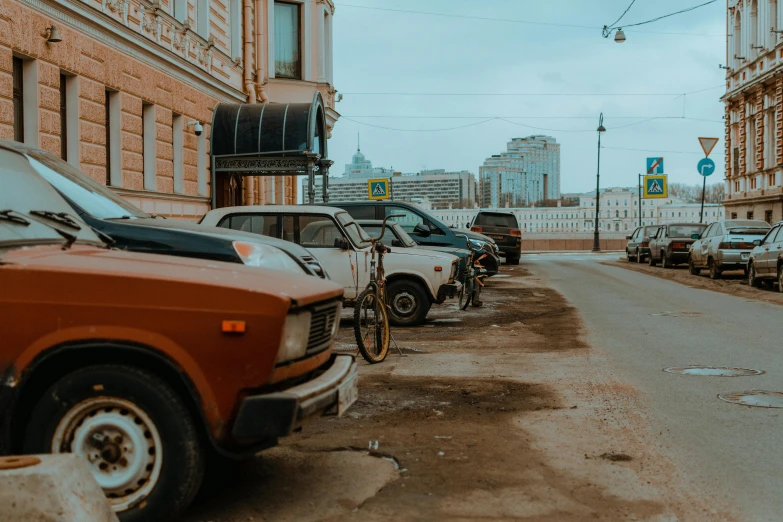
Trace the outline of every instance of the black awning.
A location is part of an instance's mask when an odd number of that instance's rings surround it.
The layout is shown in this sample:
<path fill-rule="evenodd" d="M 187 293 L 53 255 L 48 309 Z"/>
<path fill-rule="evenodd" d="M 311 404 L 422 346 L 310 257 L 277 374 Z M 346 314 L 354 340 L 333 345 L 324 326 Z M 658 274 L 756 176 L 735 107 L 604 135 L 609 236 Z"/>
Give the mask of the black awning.
<path fill-rule="evenodd" d="M 237 164 L 221 160 L 234 159 L 303 158 L 314 155 L 321 159 L 326 159 L 326 122 L 321 94 L 317 92 L 312 103 L 219 104 L 214 111 L 211 135 L 211 153 L 217 162 L 217 171 L 237 171 L 230 167 Z M 260 171 L 252 175 L 264 175 Z"/>

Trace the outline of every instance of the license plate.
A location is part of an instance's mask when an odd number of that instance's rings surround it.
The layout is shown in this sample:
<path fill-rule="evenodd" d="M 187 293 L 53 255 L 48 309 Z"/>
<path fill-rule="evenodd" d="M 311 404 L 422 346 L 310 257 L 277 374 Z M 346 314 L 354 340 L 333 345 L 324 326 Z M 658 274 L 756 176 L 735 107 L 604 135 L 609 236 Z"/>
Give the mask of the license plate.
<path fill-rule="evenodd" d="M 748 260 L 749 258 L 749 254 L 747 253 L 742 253 L 741 255 L 741 259 L 744 260 Z"/>
<path fill-rule="evenodd" d="M 342 416 L 347 409 L 357 401 L 358 397 L 358 374 L 355 374 L 338 387 L 338 416 Z"/>

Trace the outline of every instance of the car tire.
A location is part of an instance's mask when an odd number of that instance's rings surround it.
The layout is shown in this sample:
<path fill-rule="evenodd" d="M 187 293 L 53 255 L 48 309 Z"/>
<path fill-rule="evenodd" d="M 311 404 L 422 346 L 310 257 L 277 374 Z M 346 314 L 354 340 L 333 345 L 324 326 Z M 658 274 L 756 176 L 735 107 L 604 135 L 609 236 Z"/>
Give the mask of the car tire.
<path fill-rule="evenodd" d="M 23 449 L 26 454 L 73 453 L 84 456 L 121 522 L 136 522 L 173 519 L 191 503 L 203 481 L 205 457 L 197 427 L 182 399 L 165 381 L 153 374 L 131 366 L 117 365 L 98 365 L 82 368 L 64 376 L 49 387 L 32 410 L 26 429 Z"/>
<path fill-rule="evenodd" d="M 782 265 L 778 267 L 777 273 L 778 291 L 783 294 L 783 265 Z"/>
<path fill-rule="evenodd" d="M 721 279 L 721 271 L 719 267 L 715 263 L 711 258 L 708 262 L 709 275 L 710 279 L 716 280 Z"/>
<path fill-rule="evenodd" d="M 662 268 L 667 269 L 671 269 L 673 266 L 670 259 L 668 257 L 666 253 L 667 252 L 662 252 L 661 255 L 661 262 Z"/>
<path fill-rule="evenodd" d="M 519 265 L 520 261 L 520 256 L 516 256 L 512 257 L 507 257 L 506 260 L 506 264 L 509 265 Z"/>
<path fill-rule="evenodd" d="M 701 271 L 701 269 L 694 266 L 693 259 L 689 256 L 688 266 L 690 275 L 700 275 Z"/>
<path fill-rule="evenodd" d="M 643 261 L 643 259 L 639 249 L 637 249 L 636 252 L 636 262 L 637 264 L 641 264 Z"/>
<path fill-rule="evenodd" d="M 762 282 L 757 276 L 757 274 L 754 263 L 750 263 L 747 271 L 748 275 L 748 284 L 750 287 L 759 288 L 762 286 Z"/>
<path fill-rule="evenodd" d="M 648 265 L 652 267 L 655 267 L 657 263 L 655 259 L 653 257 L 652 252 L 651 250 L 648 256 Z"/>
<path fill-rule="evenodd" d="M 635 259 L 630 253 L 626 247 L 626 252 L 627 262 L 633 262 Z"/>
<path fill-rule="evenodd" d="M 427 293 L 420 284 L 414 281 L 404 279 L 390 282 L 387 289 L 387 295 L 389 306 L 389 321 L 392 326 L 413 326 L 423 324 L 431 306 Z"/>

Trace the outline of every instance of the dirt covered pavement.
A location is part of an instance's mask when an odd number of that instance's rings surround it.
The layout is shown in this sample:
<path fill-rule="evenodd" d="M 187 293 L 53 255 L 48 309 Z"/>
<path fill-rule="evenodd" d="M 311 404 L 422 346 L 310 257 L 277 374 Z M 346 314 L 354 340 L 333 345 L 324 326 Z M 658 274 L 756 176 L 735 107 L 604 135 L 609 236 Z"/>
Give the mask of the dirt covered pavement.
<path fill-rule="evenodd" d="M 392 331 L 405 356 L 393 352 L 383 364 L 371 366 L 361 362 L 360 399 L 343 418 L 325 417 L 313 422 L 259 458 L 217 478 L 218 485 L 204 490 L 182 521 L 309 520 L 586 520 L 666 520 L 704 518 L 729 519 L 729 511 L 715 502 L 707 504 L 677 473 L 674 464 L 655 451 L 656 443 L 636 402 L 636 391 L 604 367 L 604 355 L 584 344 L 580 314 L 540 278 L 521 267 L 504 267 L 500 275 L 490 280 L 483 295 L 484 307 L 461 312 L 450 304 L 434 308 L 425 326 Z M 352 349 L 353 334 L 350 321 L 344 321 L 337 349 Z"/>
<path fill-rule="evenodd" d="M 748 285 L 747 279 L 742 270 L 725 272 L 720 279 L 714 280 L 710 279 L 706 269 L 702 270 L 700 275 L 695 276 L 690 274 L 687 265 L 679 265 L 671 269 L 665 269 L 660 266 L 650 267 L 646 262 L 641 264 L 627 261 L 624 257 L 604 263 L 610 266 L 617 266 L 694 287 L 728 294 L 754 300 L 783 305 L 783 293 L 778 292 L 777 286 L 765 282 L 761 288 L 753 288 Z"/>

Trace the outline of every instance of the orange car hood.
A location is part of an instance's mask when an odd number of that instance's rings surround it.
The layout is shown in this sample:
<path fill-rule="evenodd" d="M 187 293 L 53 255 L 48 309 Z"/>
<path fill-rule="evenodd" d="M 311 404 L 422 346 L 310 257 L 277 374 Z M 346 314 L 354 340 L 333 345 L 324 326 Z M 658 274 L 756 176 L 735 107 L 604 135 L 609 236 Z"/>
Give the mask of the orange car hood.
<path fill-rule="evenodd" d="M 108 250 L 87 246 L 74 245 L 69 251 L 56 246 L 41 246 L 14 250 L 0 257 L 0 266 L 7 268 L 24 268 L 45 270 L 49 272 L 102 274 L 140 279 L 173 281 L 256 292 L 291 299 L 296 305 L 303 306 L 316 302 L 342 297 L 343 290 L 338 285 L 312 276 L 256 267 L 248 267 L 236 264 L 182 257 L 135 253 L 117 250 Z"/>

